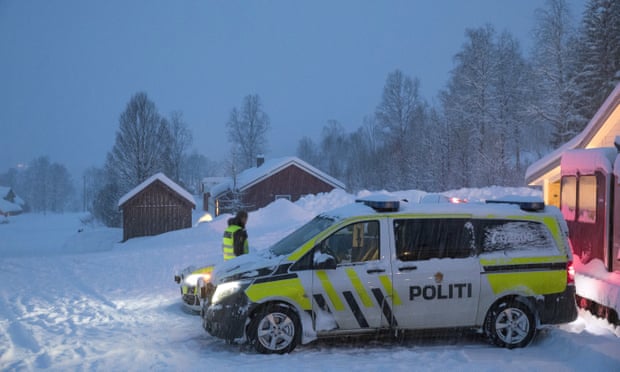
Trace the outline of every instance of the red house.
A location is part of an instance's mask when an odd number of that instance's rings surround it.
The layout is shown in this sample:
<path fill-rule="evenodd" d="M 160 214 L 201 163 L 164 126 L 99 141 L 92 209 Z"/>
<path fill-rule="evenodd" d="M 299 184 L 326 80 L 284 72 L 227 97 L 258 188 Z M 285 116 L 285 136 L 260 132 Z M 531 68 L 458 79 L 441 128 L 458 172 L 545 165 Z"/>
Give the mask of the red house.
<path fill-rule="evenodd" d="M 327 192 L 337 188 L 344 189 L 345 185 L 340 181 L 317 169 L 306 162 L 296 157 L 286 157 L 262 161 L 261 157 L 257 162 L 257 166 L 243 171 L 236 176 L 216 185 L 205 191 L 205 209 L 216 215 L 233 212 L 237 209 L 244 209 L 250 211 L 264 207 L 277 199 L 284 198 L 293 202 L 305 195 Z"/>

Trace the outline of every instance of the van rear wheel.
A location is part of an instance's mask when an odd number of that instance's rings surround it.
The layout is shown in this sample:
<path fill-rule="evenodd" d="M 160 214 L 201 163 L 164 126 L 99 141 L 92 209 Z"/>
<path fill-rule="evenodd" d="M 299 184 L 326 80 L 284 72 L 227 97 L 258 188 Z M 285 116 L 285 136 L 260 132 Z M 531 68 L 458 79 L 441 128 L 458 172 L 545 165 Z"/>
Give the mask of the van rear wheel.
<path fill-rule="evenodd" d="M 501 347 L 512 348 L 517 348 L 527 346 L 532 340 L 536 331 L 536 322 L 534 314 L 530 308 L 525 304 L 516 300 L 503 301 L 494 306 L 489 312 L 485 321 L 485 332 L 491 342 Z"/>
<path fill-rule="evenodd" d="M 248 334 L 250 342 L 258 352 L 266 354 L 276 353 L 281 354 L 287 353 L 293 350 L 296 346 L 300 338 L 301 330 L 299 319 L 295 312 L 291 308 L 276 304 L 270 304 L 260 310 L 252 320 L 248 329 Z"/>

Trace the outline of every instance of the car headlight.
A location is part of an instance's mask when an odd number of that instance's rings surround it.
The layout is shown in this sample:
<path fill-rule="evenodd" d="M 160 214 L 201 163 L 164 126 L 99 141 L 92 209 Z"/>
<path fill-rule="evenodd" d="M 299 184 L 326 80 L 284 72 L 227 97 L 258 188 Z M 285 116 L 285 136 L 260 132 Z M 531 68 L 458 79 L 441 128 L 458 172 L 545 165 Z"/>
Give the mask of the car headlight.
<path fill-rule="evenodd" d="M 217 285 L 211 301 L 212 304 L 216 304 L 224 299 L 237 293 L 246 289 L 250 281 L 233 281 L 224 283 Z"/>
<path fill-rule="evenodd" d="M 211 273 L 200 273 L 196 274 L 192 274 L 184 278 L 184 284 L 190 286 L 197 286 L 198 282 L 199 279 L 202 278 L 203 282 L 207 283 L 211 281 Z"/>

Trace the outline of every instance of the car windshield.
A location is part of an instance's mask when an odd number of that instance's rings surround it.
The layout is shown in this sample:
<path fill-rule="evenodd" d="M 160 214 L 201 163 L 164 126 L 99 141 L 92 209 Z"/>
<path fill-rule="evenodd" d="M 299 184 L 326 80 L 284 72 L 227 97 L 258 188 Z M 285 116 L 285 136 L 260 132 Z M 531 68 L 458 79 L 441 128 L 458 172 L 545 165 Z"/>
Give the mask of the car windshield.
<path fill-rule="evenodd" d="M 273 245 L 269 250 L 272 255 L 278 256 L 287 255 L 291 253 L 316 235 L 330 226 L 334 223 L 334 219 L 323 216 L 317 216 L 312 220 L 299 228 L 295 231 Z"/>

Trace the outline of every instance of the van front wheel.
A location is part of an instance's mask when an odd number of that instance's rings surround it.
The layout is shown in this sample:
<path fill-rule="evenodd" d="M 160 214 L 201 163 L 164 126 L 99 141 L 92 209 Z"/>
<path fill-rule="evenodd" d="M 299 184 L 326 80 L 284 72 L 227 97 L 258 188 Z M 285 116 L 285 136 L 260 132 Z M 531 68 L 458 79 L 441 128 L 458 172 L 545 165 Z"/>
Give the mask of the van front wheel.
<path fill-rule="evenodd" d="M 515 300 L 501 302 L 494 306 L 489 312 L 485 321 L 485 333 L 493 343 L 501 347 L 512 348 L 517 348 L 527 346 L 532 340 L 536 331 L 536 323 L 534 314 L 526 304 Z"/>
<path fill-rule="evenodd" d="M 287 353 L 293 350 L 296 346 L 300 337 L 300 322 L 295 312 L 291 309 L 281 305 L 273 304 L 265 307 L 258 312 L 249 325 L 248 334 L 250 341 L 258 352 L 266 354 L 276 353 L 281 354 Z"/>

